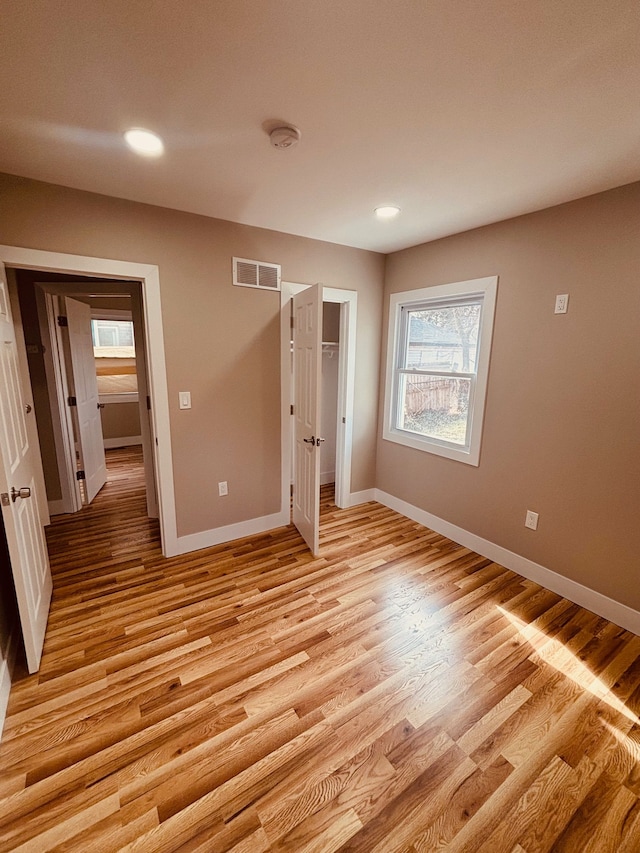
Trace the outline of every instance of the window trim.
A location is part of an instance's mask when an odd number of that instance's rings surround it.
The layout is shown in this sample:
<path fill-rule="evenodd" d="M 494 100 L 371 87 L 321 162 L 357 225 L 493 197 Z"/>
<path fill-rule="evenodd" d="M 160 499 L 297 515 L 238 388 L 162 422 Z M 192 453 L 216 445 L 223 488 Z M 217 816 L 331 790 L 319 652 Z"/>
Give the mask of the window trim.
<path fill-rule="evenodd" d="M 387 351 L 387 364 L 384 399 L 383 439 L 478 467 L 479 463 L 493 331 L 498 280 L 498 276 L 487 277 L 390 294 Z M 400 368 L 406 337 L 403 330 L 403 308 L 435 307 L 438 302 L 462 302 L 474 298 L 482 298 L 482 308 L 477 345 L 477 371 L 471 382 L 468 425 L 469 444 L 464 448 L 447 441 L 419 435 L 397 427 L 398 391 L 398 377 L 404 368 Z M 470 374 L 455 374 L 465 379 Z"/>

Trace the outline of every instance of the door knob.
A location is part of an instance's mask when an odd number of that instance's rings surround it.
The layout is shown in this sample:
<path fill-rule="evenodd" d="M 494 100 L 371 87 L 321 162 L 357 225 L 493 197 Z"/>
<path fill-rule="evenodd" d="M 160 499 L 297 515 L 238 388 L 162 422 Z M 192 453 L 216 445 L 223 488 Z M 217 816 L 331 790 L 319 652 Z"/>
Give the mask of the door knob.
<path fill-rule="evenodd" d="M 326 439 L 319 437 L 317 438 L 316 439 L 316 446 L 317 446 L 321 445 L 319 444 L 326 441 L 324 440 Z"/>
<path fill-rule="evenodd" d="M 98 409 L 102 409 L 105 408 L 105 403 L 97 403 L 97 407 Z"/>
<path fill-rule="evenodd" d="M 25 410 L 26 414 L 29 414 L 32 410 L 32 406 L 28 403 L 26 404 L 25 405 Z"/>
<path fill-rule="evenodd" d="M 26 487 L 21 488 L 17 490 L 13 487 L 11 489 L 11 498 L 12 502 L 16 501 L 18 497 L 24 499 L 31 497 L 31 492 L 30 488 Z"/>

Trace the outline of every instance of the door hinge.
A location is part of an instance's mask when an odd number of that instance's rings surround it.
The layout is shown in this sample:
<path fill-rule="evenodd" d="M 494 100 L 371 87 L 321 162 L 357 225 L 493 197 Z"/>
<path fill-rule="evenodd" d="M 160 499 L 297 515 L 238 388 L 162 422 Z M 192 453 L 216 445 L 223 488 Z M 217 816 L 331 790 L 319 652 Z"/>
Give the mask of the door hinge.
<path fill-rule="evenodd" d="M 294 328 L 294 320 L 293 313 L 290 317 L 290 329 L 293 330 Z"/>
<path fill-rule="evenodd" d="M 67 401 L 69 407 L 73 407 L 77 406 L 77 398 L 74 396 L 69 396 Z"/>
<path fill-rule="evenodd" d="M 146 400 L 147 410 L 151 410 L 151 403 L 150 396 L 147 395 Z"/>
<path fill-rule="evenodd" d="M 290 409 L 290 414 L 293 415 L 294 413 L 294 406 L 295 405 L 291 404 Z"/>
<path fill-rule="evenodd" d="M 66 316 L 60 315 L 57 318 L 57 325 L 60 327 L 68 327 L 68 319 Z"/>
<path fill-rule="evenodd" d="M 76 477 L 78 481 L 84 480 L 86 479 L 85 472 L 84 470 L 78 470 L 76 474 Z"/>

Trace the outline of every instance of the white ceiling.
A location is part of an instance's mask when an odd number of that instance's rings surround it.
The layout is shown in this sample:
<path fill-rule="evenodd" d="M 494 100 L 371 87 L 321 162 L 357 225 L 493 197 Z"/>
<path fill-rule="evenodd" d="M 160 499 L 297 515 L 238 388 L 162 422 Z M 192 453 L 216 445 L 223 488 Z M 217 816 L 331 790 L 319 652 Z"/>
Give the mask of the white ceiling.
<path fill-rule="evenodd" d="M 386 252 L 569 200 L 640 179 L 640 3 L 633 0 L 186 0 L 43 0 L 3 4 L 0 31 L 0 170 L 73 187 L 311 237 Z M 132 125 L 152 129 L 165 138 L 166 154 L 159 160 L 141 159 L 124 147 L 121 133 Z M 303 137 L 297 148 L 282 152 L 271 148 L 265 128 L 273 118 L 299 126 Z M 383 203 L 398 203 L 403 213 L 393 222 L 375 221 L 372 208 Z"/>

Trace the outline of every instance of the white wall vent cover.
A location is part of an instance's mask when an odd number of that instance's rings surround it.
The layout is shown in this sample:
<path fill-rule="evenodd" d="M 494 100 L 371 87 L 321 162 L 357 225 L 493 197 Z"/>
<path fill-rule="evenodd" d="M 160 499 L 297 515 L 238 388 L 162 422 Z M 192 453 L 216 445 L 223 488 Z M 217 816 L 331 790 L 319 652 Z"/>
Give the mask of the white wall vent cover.
<path fill-rule="evenodd" d="M 281 283 L 281 265 L 233 257 L 233 284 L 240 286 L 279 291 Z"/>

